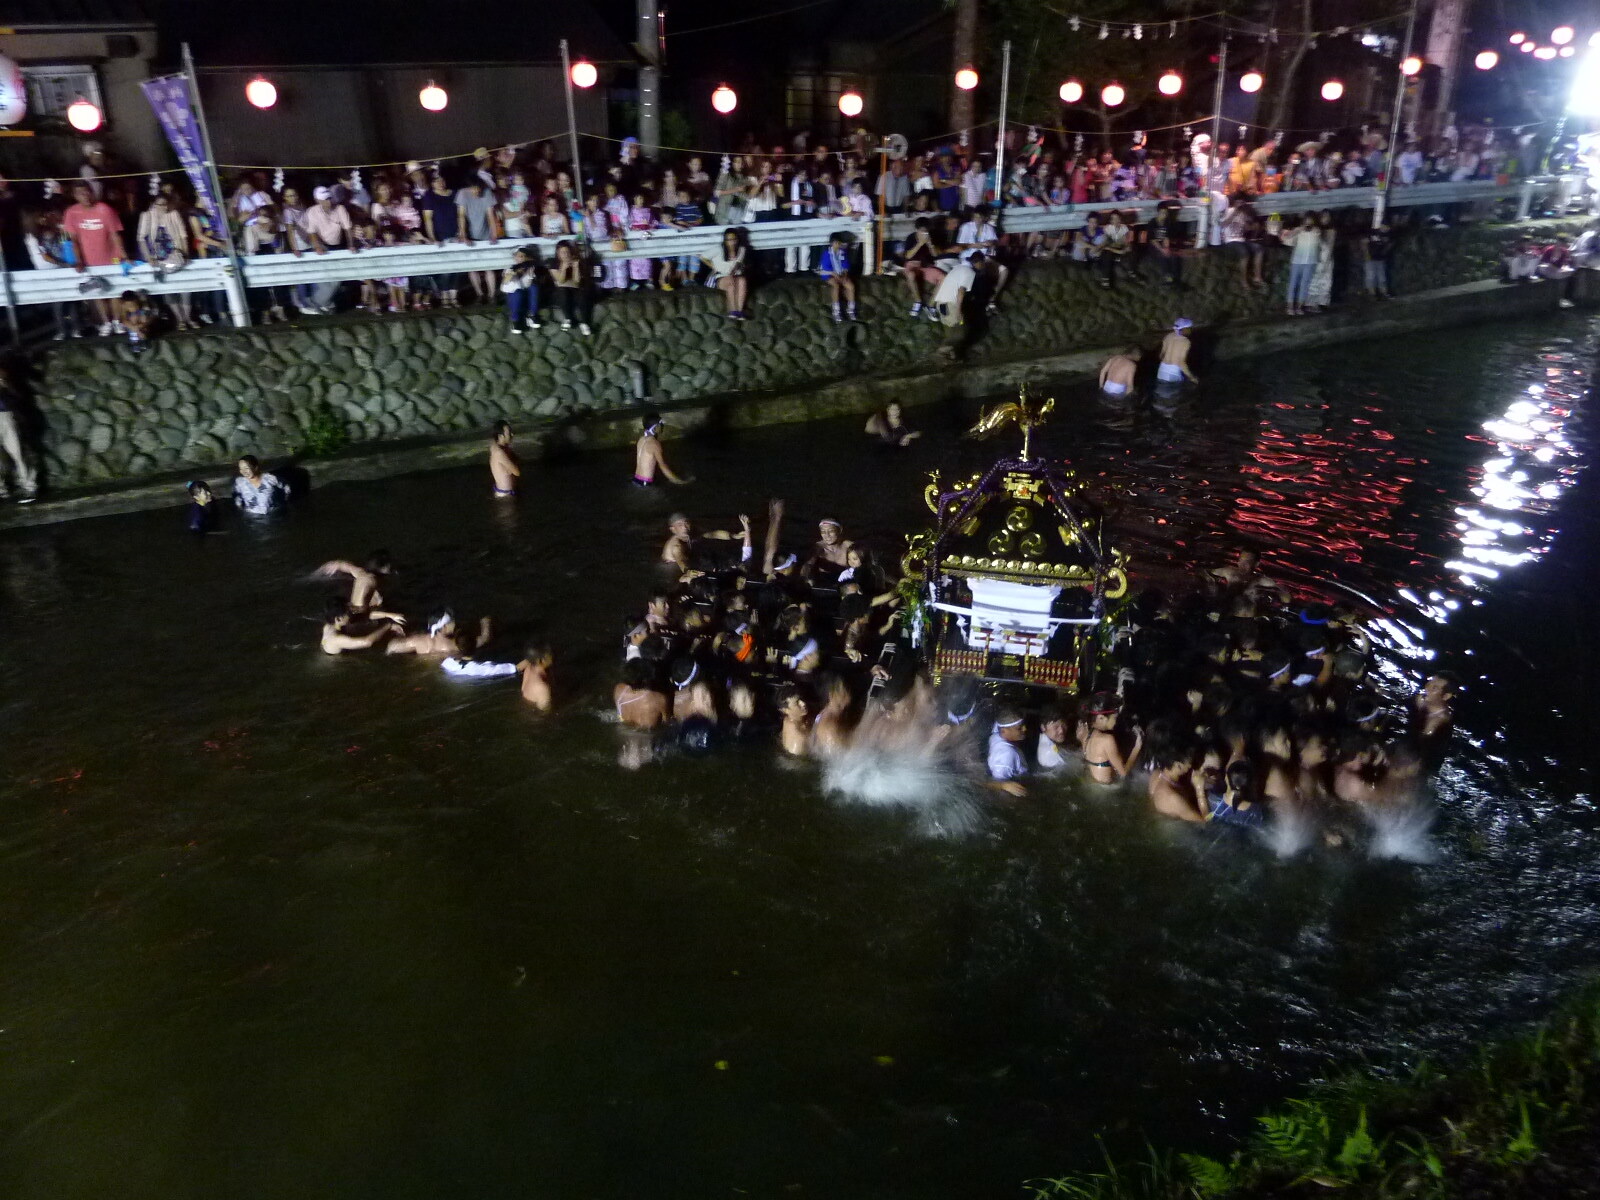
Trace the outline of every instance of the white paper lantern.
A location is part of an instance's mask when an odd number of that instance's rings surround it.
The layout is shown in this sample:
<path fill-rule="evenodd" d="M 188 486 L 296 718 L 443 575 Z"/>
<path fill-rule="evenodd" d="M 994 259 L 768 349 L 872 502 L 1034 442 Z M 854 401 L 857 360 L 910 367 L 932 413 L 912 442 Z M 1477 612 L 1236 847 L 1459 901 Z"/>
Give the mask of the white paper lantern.
<path fill-rule="evenodd" d="M 23 119 L 27 112 L 27 99 L 25 83 L 20 69 L 14 61 L 0 54 L 0 126 L 12 126 Z"/>

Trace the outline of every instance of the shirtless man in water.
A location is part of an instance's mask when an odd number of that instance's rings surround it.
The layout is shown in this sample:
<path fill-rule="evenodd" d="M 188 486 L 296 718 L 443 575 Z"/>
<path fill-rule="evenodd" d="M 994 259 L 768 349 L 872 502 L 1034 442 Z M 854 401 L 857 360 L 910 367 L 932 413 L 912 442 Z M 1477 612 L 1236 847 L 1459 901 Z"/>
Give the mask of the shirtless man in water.
<path fill-rule="evenodd" d="M 849 732 L 847 720 L 852 698 L 849 687 L 840 676 L 829 676 L 825 687 L 826 701 L 825 706 L 814 722 L 812 733 L 814 751 L 820 756 L 827 757 L 844 750 L 849 744 Z"/>
<path fill-rule="evenodd" d="M 848 555 L 855 543 L 843 537 L 843 528 L 839 521 L 828 518 L 819 522 L 819 536 L 814 546 L 811 567 L 822 570 L 825 575 L 836 576 L 848 566 Z"/>
<path fill-rule="evenodd" d="M 379 577 L 393 573 L 392 563 L 385 551 L 374 551 L 364 567 L 344 560 L 331 560 L 321 565 L 314 574 L 321 577 L 334 577 L 342 574 L 351 576 L 352 584 L 348 605 L 351 612 L 359 614 L 382 604 L 383 598 L 378 587 Z"/>
<path fill-rule="evenodd" d="M 635 486 L 646 487 L 655 484 L 657 471 L 671 483 L 680 485 L 692 482 L 692 477 L 680 477 L 674 473 L 666 461 L 659 438 L 663 422 L 659 413 L 649 412 L 642 417 L 642 432 L 636 443 L 636 459 L 633 481 Z"/>
<path fill-rule="evenodd" d="M 509 498 L 515 496 L 521 471 L 520 463 L 512 448 L 513 435 L 510 422 L 500 421 L 495 426 L 489 449 L 489 465 L 493 482 L 494 496 L 498 498 Z"/>
<path fill-rule="evenodd" d="M 1174 323 L 1173 329 L 1163 339 L 1157 375 L 1158 382 L 1171 384 L 1184 381 L 1199 382 L 1188 365 L 1188 357 L 1192 347 L 1186 331 L 1192 327 L 1192 320 L 1180 317 Z"/>
<path fill-rule="evenodd" d="M 403 630 L 404 619 L 400 615 L 372 610 L 358 615 L 348 608 L 335 604 L 330 611 L 321 631 L 320 646 L 323 653 L 334 656 L 349 652 L 369 649 Z M 381 623 L 365 634 L 355 635 L 345 632 L 348 626 L 359 617 Z"/>
<path fill-rule="evenodd" d="M 1148 796 L 1157 814 L 1184 821 L 1200 823 L 1207 819 L 1207 809 L 1195 792 L 1192 776 L 1193 765 L 1190 756 L 1181 752 L 1172 752 L 1169 761 L 1153 762 L 1148 784 Z"/>
<path fill-rule="evenodd" d="M 640 658 L 624 663 L 621 683 L 614 688 L 613 697 L 620 723 L 632 729 L 647 732 L 657 730 L 670 719 L 671 705 L 668 697 L 652 686 L 652 667 Z"/>
<path fill-rule="evenodd" d="M 1099 378 L 1100 389 L 1108 396 L 1118 397 L 1130 394 L 1134 388 L 1138 362 L 1142 357 L 1142 350 L 1137 345 L 1124 352 L 1112 355 L 1102 367 Z"/>
<path fill-rule="evenodd" d="M 489 618 L 483 618 L 476 638 L 460 634 L 454 614 L 446 611 L 430 622 L 426 632 L 394 637 L 385 647 L 385 653 L 390 655 L 447 656 L 465 655 L 488 641 Z"/>
<path fill-rule="evenodd" d="M 549 672 L 553 661 L 551 651 L 545 646 L 530 646 L 525 653 L 525 657 L 516 664 L 521 674 L 521 694 L 523 699 L 540 712 L 549 712 L 553 704 L 552 690 Z"/>
<path fill-rule="evenodd" d="M 659 561 L 676 566 L 681 573 L 688 573 L 691 569 L 690 558 L 696 539 L 690 519 L 683 513 L 674 513 L 668 518 L 669 537 L 663 546 Z M 753 551 L 750 518 L 742 513 L 739 518 L 741 529 L 739 533 L 723 530 L 711 530 L 699 535 L 699 539 L 720 540 L 724 541 L 739 539 L 743 540 L 742 561 L 748 561 Z"/>
<path fill-rule="evenodd" d="M 791 685 L 786 685 L 778 690 L 776 705 L 781 715 L 780 745 L 785 754 L 797 758 L 804 758 L 811 752 L 812 728 L 807 703 L 798 689 Z"/>

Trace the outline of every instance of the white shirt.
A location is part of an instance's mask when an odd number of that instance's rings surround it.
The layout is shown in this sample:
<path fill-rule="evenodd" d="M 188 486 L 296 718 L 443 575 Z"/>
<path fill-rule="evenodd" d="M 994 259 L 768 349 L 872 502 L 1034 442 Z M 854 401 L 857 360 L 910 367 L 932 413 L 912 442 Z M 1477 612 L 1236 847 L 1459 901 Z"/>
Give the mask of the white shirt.
<path fill-rule="evenodd" d="M 970 207 L 978 207 L 984 203 L 988 192 L 988 177 L 987 172 L 975 169 L 970 169 L 962 175 L 962 186 L 966 205 Z"/>
<path fill-rule="evenodd" d="M 1423 164 L 1423 157 L 1419 150 L 1408 150 L 1401 153 L 1396 160 L 1399 180 L 1402 185 L 1409 186 L 1414 184 Z"/>
<path fill-rule="evenodd" d="M 936 304 L 956 304 L 960 302 L 962 293 L 970 290 L 975 283 L 976 275 L 974 268 L 964 262 L 958 262 L 947 273 L 944 279 L 940 284 L 934 298 Z"/>
<path fill-rule="evenodd" d="M 864 194 L 857 194 L 847 197 L 846 202 L 850 214 L 857 217 L 870 218 L 873 212 L 872 199 Z"/>
<path fill-rule="evenodd" d="M 1061 753 L 1061 748 L 1041 731 L 1038 741 L 1036 757 L 1041 769 L 1056 769 L 1067 766 L 1068 759 Z"/>
<path fill-rule="evenodd" d="M 997 724 L 990 736 L 987 754 L 987 765 L 991 779 L 1002 782 L 1025 776 L 1028 772 L 1027 762 L 1017 745 L 1004 739 Z"/>
<path fill-rule="evenodd" d="M 967 221 L 959 228 L 956 242 L 973 247 L 977 247 L 997 240 L 997 234 L 993 223 L 980 224 L 976 221 Z M 962 250 L 960 256 L 963 261 L 968 261 L 974 249 Z"/>

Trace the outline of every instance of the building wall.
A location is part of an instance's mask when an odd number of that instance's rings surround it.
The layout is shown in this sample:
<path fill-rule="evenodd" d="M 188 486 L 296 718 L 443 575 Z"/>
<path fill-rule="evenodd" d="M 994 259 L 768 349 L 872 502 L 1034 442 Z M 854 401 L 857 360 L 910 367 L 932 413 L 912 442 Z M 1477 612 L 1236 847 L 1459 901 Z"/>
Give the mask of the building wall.
<path fill-rule="evenodd" d="M 442 158 L 468 154 L 475 148 L 561 137 L 568 131 L 559 66 L 492 66 L 355 70 L 307 68 L 269 71 L 207 70 L 201 67 L 201 89 L 217 159 L 224 164 L 313 167 Z M 604 88 L 575 93 L 575 111 L 580 132 L 607 133 Z M 257 110 L 244 97 L 245 84 L 262 73 L 278 86 L 279 100 L 271 110 Z M 449 104 L 441 113 L 430 113 L 418 103 L 418 93 L 431 79 L 448 92 Z M 582 147 L 585 156 L 609 156 L 592 142 Z"/>

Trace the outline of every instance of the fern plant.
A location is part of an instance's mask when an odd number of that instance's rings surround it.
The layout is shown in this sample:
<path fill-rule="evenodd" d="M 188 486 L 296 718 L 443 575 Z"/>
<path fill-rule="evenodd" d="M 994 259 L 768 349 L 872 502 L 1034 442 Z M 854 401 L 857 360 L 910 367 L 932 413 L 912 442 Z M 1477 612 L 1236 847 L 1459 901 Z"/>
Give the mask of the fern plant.
<path fill-rule="evenodd" d="M 308 413 L 300 453 L 307 457 L 321 457 L 333 454 L 347 447 L 351 441 L 345 421 L 327 401 L 317 403 Z"/>

